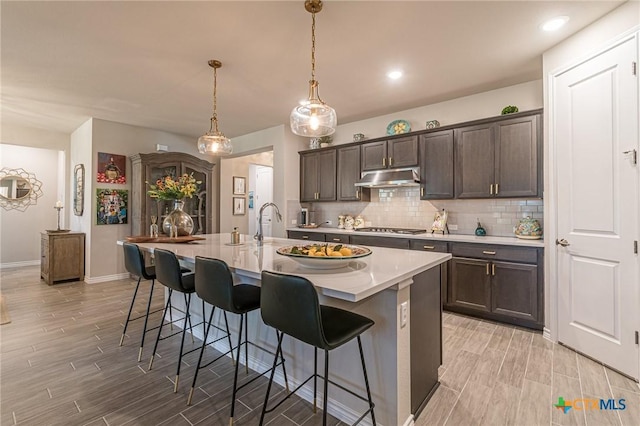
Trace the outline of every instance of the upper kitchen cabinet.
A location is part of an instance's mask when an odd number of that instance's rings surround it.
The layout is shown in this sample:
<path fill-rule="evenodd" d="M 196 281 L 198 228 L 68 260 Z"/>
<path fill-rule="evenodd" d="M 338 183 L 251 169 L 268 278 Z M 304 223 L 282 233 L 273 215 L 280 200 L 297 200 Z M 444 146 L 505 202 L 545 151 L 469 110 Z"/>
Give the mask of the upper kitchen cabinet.
<path fill-rule="evenodd" d="M 418 136 L 407 137 L 367 143 L 361 145 L 361 152 L 362 156 L 361 161 L 362 167 L 362 171 L 368 171 L 395 168 L 412 167 L 418 165 Z"/>
<path fill-rule="evenodd" d="M 185 199 L 184 211 L 192 217 L 194 224 L 194 234 L 204 234 L 213 232 L 212 223 L 213 218 L 212 209 L 212 184 L 214 164 L 188 154 L 177 153 L 161 153 L 139 154 L 130 157 L 132 165 L 132 194 L 131 198 L 132 228 L 132 235 L 148 235 L 150 227 L 150 219 L 152 215 L 157 216 L 160 229 L 162 229 L 162 222 L 168 213 L 173 210 L 173 202 L 154 199 L 147 195 L 148 188 L 146 182 L 153 183 L 166 176 L 178 176 L 184 174 L 192 174 L 195 179 L 200 182 L 198 192 L 191 198 Z"/>
<path fill-rule="evenodd" d="M 370 201 L 370 190 L 367 188 L 361 188 L 354 186 L 360 177 L 361 149 L 359 145 L 337 148 L 337 201 Z"/>
<path fill-rule="evenodd" d="M 455 151 L 455 190 L 456 198 L 485 198 L 500 197 L 504 198 L 521 197 L 540 197 L 542 192 L 541 151 L 541 115 L 537 112 L 533 114 L 520 113 L 517 117 L 496 119 L 483 123 L 454 129 Z"/>
<path fill-rule="evenodd" d="M 331 149 L 314 152 L 300 153 L 300 202 L 326 201 L 336 201 L 336 149 Z"/>
<path fill-rule="evenodd" d="M 449 199 L 454 198 L 454 134 L 453 130 L 448 130 L 420 135 L 419 145 L 420 147 L 420 177 L 421 181 L 420 198 L 425 200 L 432 199 Z"/>

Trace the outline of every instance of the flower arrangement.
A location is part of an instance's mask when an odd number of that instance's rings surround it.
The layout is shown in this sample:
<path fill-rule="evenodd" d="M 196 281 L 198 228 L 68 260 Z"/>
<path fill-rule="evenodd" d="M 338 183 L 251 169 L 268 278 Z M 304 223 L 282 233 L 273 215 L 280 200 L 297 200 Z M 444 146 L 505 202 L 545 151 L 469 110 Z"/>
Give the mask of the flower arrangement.
<path fill-rule="evenodd" d="M 196 180 L 193 176 L 193 174 L 187 174 L 185 173 L 176 179 L 171 176 L 166 176 L 158 180 L 153 184 L 146 183 L 150 188 L 147 193 L 152 198 L 156 198 L 162 200 L 180 200 L 184 198 L 191 198 L 196 192 L 201 182 Z"/>

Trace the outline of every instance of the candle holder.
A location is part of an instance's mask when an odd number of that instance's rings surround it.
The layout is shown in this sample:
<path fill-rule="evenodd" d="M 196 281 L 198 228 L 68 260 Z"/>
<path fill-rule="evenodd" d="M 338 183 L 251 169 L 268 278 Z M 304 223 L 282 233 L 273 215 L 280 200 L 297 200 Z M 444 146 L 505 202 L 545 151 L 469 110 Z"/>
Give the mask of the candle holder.
<path fill-rule="evenodd" d="M 56 229 L 58 232 L 61 231 L 60 224 L 60 211 L 64 208 L 61 206 L 54 206 L 54 210 L 55 208 L 57 211 L 57 229 Z"/>
<path fill-rule="evenodd" d="M 61 229 L 60 224 L 60 213 L 63 208 L 63 206 L 57 206 L 57 205 L 53 208 L 57 210 L 57 229 L 55 230 L 47 230 L 47 233 L 66 233 L 71 231 L 67 229 Z"/>

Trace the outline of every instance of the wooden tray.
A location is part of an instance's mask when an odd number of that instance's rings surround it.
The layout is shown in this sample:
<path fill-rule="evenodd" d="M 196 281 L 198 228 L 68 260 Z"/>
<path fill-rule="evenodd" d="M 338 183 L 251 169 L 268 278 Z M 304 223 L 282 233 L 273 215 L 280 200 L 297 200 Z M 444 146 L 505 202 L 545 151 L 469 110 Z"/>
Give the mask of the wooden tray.
<path fill-rule="evenodd" d="M 134 243 L 189 243 L 194 241 L 207 240 L 203 237 L 191 236 L 182 236 L 174 238 L 166 237 L 160 237 L 138 236 L 131 236 L 127 237 L 127 241 Z"/>

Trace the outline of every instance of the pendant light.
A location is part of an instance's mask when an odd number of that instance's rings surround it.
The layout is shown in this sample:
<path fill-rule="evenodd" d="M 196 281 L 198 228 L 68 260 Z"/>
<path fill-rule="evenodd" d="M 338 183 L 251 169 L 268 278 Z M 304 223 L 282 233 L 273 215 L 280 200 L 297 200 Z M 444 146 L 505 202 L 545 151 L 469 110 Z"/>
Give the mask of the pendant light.
<path fill-rule="evenodd" d="M 220 156 L 228 155 L 232 153 L 233 149 L 230 139 L 224 136 L 224 134 L 219 131 L 217 115 L 217 69 L 222 66 L 221 62 L 217 60 L 208 61 L 209 66 L 213 68 L 214 72 L 213 99 L 213 112 L 209 131 L 198 139 L 198 149 L 200 153 L 205 154 L 205 153 Z"/>
<path fill-rule="evenodd" d="M 297 135 L 309 137 L 320 137 L 334 134 L 337 123 L 337 118 L 335 110 L 321 100 L 318 93 L 318 82 L 315 78 L 315 14 L 321 11 L 323 4 L 321 0 L 305 0 L 305 9 L 312 14 L 312 39 L 311 62 L 311 79 L 309 82 L 309 98 L 293 109 L 290 116 L 290 126 L 293 133 Z"/>

